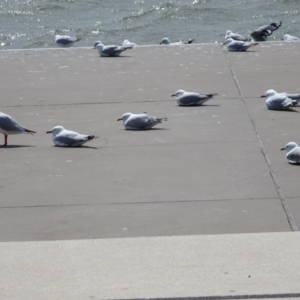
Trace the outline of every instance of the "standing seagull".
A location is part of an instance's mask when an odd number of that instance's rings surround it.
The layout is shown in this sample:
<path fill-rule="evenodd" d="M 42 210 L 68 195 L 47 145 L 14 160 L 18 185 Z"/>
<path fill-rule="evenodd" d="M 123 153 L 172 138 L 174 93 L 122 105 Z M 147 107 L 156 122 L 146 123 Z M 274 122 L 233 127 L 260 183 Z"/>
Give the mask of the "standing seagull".
<path fill-rule="evenodd" d="M 233 38 L 229 38 L 222 44 L 227 46 L 228 51 L 246 51 L 251 47 L 258 45 L 258 43 L 250 42 L 237 41 L 232 39 Z"/>
<path fill-rule="evenodd" d="M 183 106 L 190 106 L 201 105 L 203 104 L 214 96 L 218 94 L 217 93 L 211 94 L 201 94 L 193 92 L 187 92 L 183 90 L 179 90 L 175 92 L 177 93 L 171 95 L 172 97 L 175 96 L 177 101 L 178 105 Z"/>
<path fill-rule="evenodd" d="M 62 36 L 60 35 L 56 35 L 55 38 L 55 43 L 60 46 L 63 47 L 71 47 L 74 43 L 75 42 L 79 40 L 75 37 L 73 37 L 66 35 Z"/>
<path fill-rule="evenodd" d="M 4 145 L 2 146 L 7 146 L 7 139 L 8 135 L 13 134 L 29 133 L 32 134 L 36 133 L 35 131 L 29 130 L 20 125 L 10 116 L 4 113 L 0 112 L 0 132 L 4 134 Z"/>
<path fill-rule="evenodd" d="M 294 142 L 289 142 L 285 147 L 280 150 L 286 150 L 287 153 L 286 156 L 289 162 L 289 163 L 294 164 L 300 164 L 300 147 Z"/>
<path fill-rule="evenodd" d="M 297 104 L 298 101 L 290 98 L 288 96 L 286 93 L 277 93 L 275 90 L 271 89 L 267 91 L 261 96 L 261 98 L 266 97 L 266 106 L 271 110 L 282 110 Z"/>
<path fill-rule="evenodd" d="M 150 129 L 154 126 L 160 123 L 162 123 L 162 121 L 167 121 L 167 118 L 157 118 L 152 116 L 148 116 L 146 113 L 138 114 L 133 114 L 129 112 L 124 114 L 121 118 L 117 119 L 117 121 L 123 121 L 123 124 L 126 130 L 143 130 Z"/>
<path fill-rule="evenodd" d="M 248 39 L 241 35 L 236 33 L 231 32 L 233 31 L 228 30 L 226 31 L 225 40 L 229 39 L 227 38 L 232 38 L 233 40 L 242 41 L 247 42 L 245 41 L 250 41 L 250 39 Z"/>
<path fill-rule="evenodd" d="M 95 135 L 86 135 L 80 134 L 76 132 L 67 130 L 64 127 L 60 126 L 56 126 L 50 131 L 45 132 L 48 133 L 52 133 L 52 139 L 54 143 L 56 146 L 69 147 L 75 147 L 80 146 L 85 143 L 97 137 L 93 136 Z"/>
<path fill-rule="evenodd" d="M 132 49 L 133 47 L 132 45 L 126 46 L 118 46 L 114 45 L 104 46 L 101 41 L 97 41 L 94 45 L 94 49 L 96 49 L 97 48 L 99 55 L 103 57 L 115 57 L 119 56 L 122 52 L 128 49 Z"/>

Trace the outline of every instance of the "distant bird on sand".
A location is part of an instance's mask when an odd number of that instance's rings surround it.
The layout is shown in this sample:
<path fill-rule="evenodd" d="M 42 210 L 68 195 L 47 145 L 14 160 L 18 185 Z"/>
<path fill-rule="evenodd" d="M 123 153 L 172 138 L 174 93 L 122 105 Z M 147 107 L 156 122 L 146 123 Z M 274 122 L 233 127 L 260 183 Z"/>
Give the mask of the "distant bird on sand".
<path fill-rule="evenodd" d="M 112 45 L 104 46 L 101 41 L 97 41 L 94 45 L 94 49 L 97 49 L 100 56 L 105 57 L 115 57 L 120 56 L 120 54 L 124 51 L 128 49 L 132 49 L 133 47 L 132 45 L 128 46 L 120 46 Z"/>
<path fill-rule="evenodd" d="M 224 46 L 225 44 L 229 52 L 230 51 L 246 51 L 251 47 L 258 45 L 258 43 L 252 42 L 246 42 L 233 40 L 232 38 L 227 38 L 223 44 Z"/>
<path fill-rule="evenodd" d="M 283 40 L 287 42 L 293 42 L 300 41 L 300 39 L 298 37 L 292 36 L 288 34 L 285 34 L 282 39 Z"/>
<path fill-rule="evenodd" d="M 275 90 L 271 89 L 267 91 L 261 96 L 261 98 L 266 97 L 266 106 L 271 110 L 283 110 L 288 108 L 297 104 L 298 101 L 290 98 L 288 96 L 286 93 L 277 93 Z"/>
<path fill-rule="evenodd" d="M 176 100 L 179 106 L 192 106 L 201 105 L 203 104 L 214 96 L 218 94 L 217 93 L 211 94 L 203 94 L 192 92 L 187 92 L 183 90 L 179 90 L 175 92 L 177 93 L 171 95 L 172 97 L 176 97 Z"/>
<path fill-rule="evenodd" d="M 123 124 L 126 130 L 143 130 L 150 129 L 156 125 L 162 123 L 163 121 L 167 121 L 167 118 L 158 118 L 151 116 L 147 115 L 146 113 L 138 114 L 133 114 L 129 112 L 124 114 L 121 118 L 117 119 L 117 121 L 123 121 Z"/>
<path fill-rule="evenodd" d="M 160 43 L 161 46 L 161 44 L 168 45 L 178 45 L 187 44 L 191 44 L 194 40 L 195 39 L 190 39 L 187 41 L 183 41 L 175 42 L 171 43 L 169 39 L 166 36 L 165 39 L 164 37 Z"/>
<path fill-rule="evenodd" d="M 37 132 L 25 128 L 17 123 L 12 117 L 4 113 L 0 112 L 0 133 L 4 134 L 4 142 L 3 146 L 7 146 L 7 141 L 8 135 L 26 133 L 33 134 Z"/>
<path fill-rule="evenodd" d="M 80 134 L 76 132 L 67 130 L 62 126 L 55 126 L 52 130 L 45 132 L 48 133 L 52 133 L 52 139 L 53 141 L 56 146 L 69 147 L 75 147 L 80 146 L 87 142 L 96 138 L 98 138 L 93 135 L 88 135 Z"/>
<path fill-rule="evenodd" d="M 232 38 L 234 40 L 238 41 L 242 41 L 247 42 L 245 41 L 250 41 L 250 39 L 248 39 L 241 35 L 236 33 L 231 32 L 233 31 L 227 30 L 225 36 L 225 40 L 229 39 L 227 38 Z"/>
<path fill-rule="evenodd" d="M 74 43 L 75 42 L 80 40 L 75 37 L 72 37 L 67 35 L 61 36 L 63 35 L 56 35 L 55 38 L 55 43 L 60 46 L 63 47 L 69 47 L 73 45 Z"/>
<path fill-rule="evenodd" d="M 275 22 L 268 25 L 265 25 L 254 31 L 249 35 L 256 41 L 266 41 L 268 36 L 269 36 L 282 25 L 282 24 L 281 20 L 280 22 L 276 23 Z"/>
<path fill-rule="evenodd" d="M 294 164 L 300 164 L 300 147 L 294 142 L 290 142 L 283 148 L 280 149 L 282 150 L 286 150 L 286 158 L 288 159 L 289 163 Z"/>

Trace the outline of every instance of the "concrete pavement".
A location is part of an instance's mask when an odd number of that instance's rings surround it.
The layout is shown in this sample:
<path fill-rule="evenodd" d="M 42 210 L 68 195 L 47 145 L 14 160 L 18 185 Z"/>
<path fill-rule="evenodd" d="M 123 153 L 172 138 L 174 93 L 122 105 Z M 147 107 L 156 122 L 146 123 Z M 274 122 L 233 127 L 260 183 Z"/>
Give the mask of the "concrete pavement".
<path fill-rule="evenodd" d="M 25 275 L 22 270 L 33 268 L 32 272 L 36 277 L 49 267 L 53 267 L 51 274 L 58 280 L 61 269 L 50 257 L 55 257 L 68 268 L 75 264 L 78 269 L 71 276 L 66 273 L 59 280 L 70 283 L 59 286 L 57 282 L 53 283 L 54 294 L 48 294 L 47 279 L 42 276 L 37 288 L 28 287 L 38 279 L 26 281 L 24 299 L 33 299 L 42 293 L 44 299 L 61 299 L 64 292 L 66 299 L 138 298 L 239 295 L 286 295 L 300 293 L 299 275 L 296 270 L 299 250 L 298 233 L 290 233 L 298 230 L 300 219 L 299 206 L 299 167 L 289 165 L 281 148 L 289 141 L 298 142 L 299 107 L 294 108 L 296 112 L 269 111 L 259 96 L 270 88 L 291 93 L 300 93 L 298 82 L 300 43 L 267 42 L 244 53 L 229 53 L 218 44 L 206 44 L 138 47 L 118 58 L 101 58 L 95 50 L 86 48 L 1 51 L 0 56 L 2 96 L 0 100 L 1 111 L 11 115 L 26 127 L 39 132 L 34 136 L 24 135 L 8 136 L 9 147 L 1 148 L 0 200 L 0 239 L 1 265 L 8 266 L 0 273 L 2 285 L 0 293 L 11 299 L 22 299 L 21 289 L 12 290 Z M 147 259 L 131 259 L 121 272 L 115 265 L 114 256 L 130 243 L 128 253 L 137 251 L 142 243 L 149 248 L 156 239 L 164 245 L 161 253 L 173 253 L 174 247 L 167 243 L 170 239 L 183 247 L 193 241 L 198 247 L 192 249 L 202 257 L 206 255 L 211 269 L 193 274 L 188 271 L 192 268 L 203 270 L 199 261 L 193 259 L 190 266 L 180 266 L 180 258 L 186 251 L 176 253 L 171 265 L 157 260 L 157 270 L 151 270 L 151 279 L 144 280 L 144 271 L 137 271 L 127 287 L 118 286 L 118 281 L 131 269 L 129 265 L 148 264 Z M 111 263 L 102 269 L 106 275 L 114 268 L 105 291 L 95 287 L 87 292 L 84 286 L 91 287 L 102 273 L 87 275 L 80 291 L 73 288 L 79 283 L 73 278 L 81 267 L 90 269 L 80 257 L 87 251 L 96 269 L 99 256 L 96 246 L 101 248 L 102 243 L 108 243 L 105 258 Z M 44 133 L 57 124 L 82 133 L 99 135 L 98 139 L 81 148 L 69 149 L 54 147 L 50 136 Z M 127 131 L 115 120 L 128 111 L 135 113 L 144 112 L 169 119 L 155 130 L 139 132 Z M 179 107 L 170 95 L 179 89 L 220 94 L 201 107 Z M 250 260 L 252 267 L 261 255 L 270 259 L 262 274 L 261 269 L 254 270 L 259 274 L 255 283 L 237 278 L 250 267 L 240 268 Z M 243 247 L 241 257 L 231 255 L 232 250 L 225 251 L 216 262 L 214 253 L 239 240 L 249 246 Z M 216 276 L 219 264 L 233 268 L 238 275 L 233 278 L 227 290 L 228 283 Z M 55 250 L 61 247 L 74 247 L 85 248 L 63 257 Z M 186 278 L 184 283 L 172 277 L 176 268 L 176 276 Z M 263 249 L 258 247 L 265 239 L 269 241 Z M 286 263 L 284 277 L 278 273 Z M 35 266 L 34 258 L 38 256 L 42 257 Z M 207 243 L 205 249 L 199 250 L 201 243 Z M 158 259 L 153 252 L 152 262 Z M 150 290 L 144 287 L 148 281 Z M 42 258 L 45 251 L 49 257 Z"/>

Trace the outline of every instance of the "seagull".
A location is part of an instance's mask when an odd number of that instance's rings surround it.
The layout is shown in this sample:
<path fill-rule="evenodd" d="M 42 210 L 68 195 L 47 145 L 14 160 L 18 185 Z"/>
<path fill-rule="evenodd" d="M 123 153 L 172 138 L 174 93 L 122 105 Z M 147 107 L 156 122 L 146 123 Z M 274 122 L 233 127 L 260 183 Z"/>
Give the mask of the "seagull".
<path fill-rule="evenodd" d="M 75 37 L 73 37 L 66 35 L 63 36 L 59 35 L 55 35 L 55 43 L 60 46 L 65 47 L 69 47 L 73 45 L 74 43 L 75 42 L 80 40 Z"/>
<path fill-rule="evenodd" d="M 296 104 L 297 104 L 297 100 L 294 100 L 288 97 L 289 96 L 285 93 L 277 93 L 275 90 L 271 89 L 267 91 L 261 97 L 261 98 L 266 97 L 266 104 L 269 110 L 279 110 L 286 109 Z"/>
<path fill-rule="evenodd" d="M 160 43 L 161 46 L 161 44 L 168 45 L 179 45 L 186 44 L 190 44 L 195 40 L 193 39 L 189 39 L 187 42 L 183 41 L 175 42 L 171 43 L 169 39 L 166 36 L 165 39 L 164 37 Z"/>
<path fill-rule="evenodd" d="M 76 132 L 67 130 L 62 126 L 54 126 L 52 130 L 45 132 L 48 133 L 52 133 L 52 139 L 53 141 L 56 146 L 67 147 L 75 147 L 80 146 L 87 142 L 96 138 L 98 138 L 93 135 L 86 135 L 80 134 Z"/>
<path fill-rule="evenodd" d="M 299 41 L 300 39 L 298 37 L 292 36 L 288 34 L 285 34 L 282 39 L 283 40 L 287 42 L 292 42 Z"/>
<path fill-rule="evenodd" d="M 7 141 L 8 135 L 13 134 L 17 134 L 26 133 L 33 134 L 37 132 L 25 128 L 17 123 L 12 117 L 4 113 L 0 112 L 0 131 L 3 135 L 4 133 L 4 145 L 2 146 L 7 146 Z"/>
<path fill-rule="evenodd" d="M 124 40 L 122 46 L 125 47 L 132 47 L 133 48 L 137 46 L 137 44 L 129 41 L 130 40 Z"/>
<path fill-rule="evenodd" d="M 146 113 L 138 114 L 133 114 L 129 112 L 124 114 L 121 118 L 117 119 L 117 121 L 123 121 L 123 124 L 126 130 L 143 130 L 150 129 L 154 126 L 160 123 L 162 123 L 162 121 L 167 121 L 167 118 L 158 118 L 151 116 L 147 115 Z"/>
<path fill-rule="evenodd" d="M 300 164 L 300 147 L 294 142 L 290 142 L 283 148 L 280 149 L 282 150 L 286 150 L 287 154 L 286 155 L 287 160 L 288 158 L 289 163 L 294 164 Z"/>
<path fill-rule="evenodd" d="M 254 31 L 249 35 L 256 41 L 265 41 L 267 40 L 267 36 L 271 35 L 273 32 L 274 31 L 278 29 L 282 24 L 281 20 L 279 23 L 272 23 L 268 25 L 265 25 Z"/>
<path fill-rule="evenodd" d="M 132 46 L 118 46 L 114 45 L 104 46 L 101 41 L 97 41 L 94 45 L 94 49 L 98 48 L 97 49 L 98 51 L 100 56 L 105 57 L 114 57 L 118 56 L 124 51 L 128 49 L 132 49 L 134 47 Z"/>
<path fill-rule="evenodd" d="M 228 51 L 247 51 L 248 49 L 249 48 L 258 45 L 258 43 L 250 42 L 237 41 L 232 39 L 233 38 L 229 38 L 222 44 L 227 46 Z"/>
<path fill-rule="evenodd" d="M 175 96 L 177 101 L 178 105 L 183 106 L 190 106 L 201 105 L 203 104 L 214 96 L 218 94 L 217 93 L 211 94 L 203 94 L 192 92 L 187 92 L 183 90 L 179 90 L 175 92 L 177 93 L 171 95 L 172 97 Z"/>
<path fill-rule="evenodd" d="M 231 32 L 233 31 L 228 30 L 226 31 L 225 40 L 229 39 L 227 38 L 232 38 L 234 40 L 238 41 L 242 41 L 247 42 L 245 41 L 250 41 L 250 39 L 248 39 L 241 35 L 236 33 Z"/>

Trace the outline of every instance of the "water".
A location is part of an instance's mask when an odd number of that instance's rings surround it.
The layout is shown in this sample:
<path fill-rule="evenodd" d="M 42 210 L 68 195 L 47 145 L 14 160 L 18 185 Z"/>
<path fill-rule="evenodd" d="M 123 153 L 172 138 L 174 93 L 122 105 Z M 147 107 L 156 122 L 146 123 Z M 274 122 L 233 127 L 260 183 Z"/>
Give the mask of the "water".
<path fill-rule="evenodd" d="M 254 30 L 273 21 L 283 21 L 282 27 L 273 33 L 269 40 L 279 40 L 286 33 L 300 37 L 300 5 L 299 0 L 181 0 L 171 0 L 167 1 L 159 0 L 0 0 L 0 49 L 52 48 L 56 46 L 53 40 L 55 34 L 65 34 L 75 36 L 82 39 L 74 45 L 78 47 L 92 46 L 96 40 L 100 40 L 105 44 L 121 44 L 125 38 L 141 45 L 158 44 L 163 37 L 168 37 L 172 41 L 185 40 L 192 38 L 201 43 L 222 42 L 227 29 L 247 36 Z"/>

